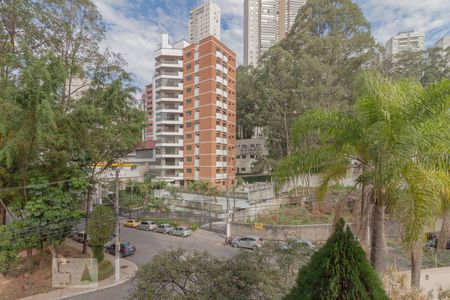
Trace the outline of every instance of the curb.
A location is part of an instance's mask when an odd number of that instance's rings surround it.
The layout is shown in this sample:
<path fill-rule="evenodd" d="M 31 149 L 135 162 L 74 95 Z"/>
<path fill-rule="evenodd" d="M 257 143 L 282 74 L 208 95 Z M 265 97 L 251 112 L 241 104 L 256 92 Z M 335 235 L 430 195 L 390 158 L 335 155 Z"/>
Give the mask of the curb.
<path fill-rule="evenodd" d="M 116 283 L 116 282 L 100 287 L 94 289 L 90 289 L 76 292 L 60 296 L 55 295 L 51 295 L 57 291 L 59 290 L 55 290 L 45 293 L 33 295 L 22 298 L 20 299 L 27 299 L 31 300 L 35 298 L 41 298 L 45 297 L 46 299 L 50 299 L 54 297 L 53 299 L 67 299 L 73 297 L 91 293 L 100 291 L 116 286 L 123 284 L 132 279 L 135 275 L 138 269 L 137 265 L 129 260 L 122 259 L 120 260 L 125 260 L 127 263 L 133 270 L 129 277 L 123 279 Z M 103 280 L 107 280 L 110 278 L 114 276 L 114 274 L 107 278 Z M 60 291 L 61 291 L 65 289 L 60 289 Z M 44 296 L 49 295 L 46 297 Z M 71 289 L 66 289 L 69 290 Z"/>
<path fill-rule="evenodd" d="M 128 260 L 127 260 L 134 269 L 133 274 L 128 278 L 120 280 L 119 282 L 110 284 L 105 286 L 90 290 L 83 291 L 60 297 L 56 298 L 59 299 L 65 299 L 86 294 L 95 292 L 107 289 L 115 286 L 120 285 L 132 279 L 136 273 L 138 269 L 137 265 L 132 262 Z"/>

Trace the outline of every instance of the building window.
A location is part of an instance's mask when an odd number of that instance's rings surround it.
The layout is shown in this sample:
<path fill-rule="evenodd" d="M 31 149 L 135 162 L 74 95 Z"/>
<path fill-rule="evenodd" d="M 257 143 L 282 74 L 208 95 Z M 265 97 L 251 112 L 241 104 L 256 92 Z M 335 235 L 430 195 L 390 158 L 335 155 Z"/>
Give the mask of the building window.
<path fill-rule="evenodd" d="M 192 157 L 187 157 L 187 162 L 191 162 L 192 161 Z"/>
<path fill-rule="evenodd" d="M 192 146 L 189 145 L 185 148 L 189 151 L 192 150 Z"/>
<path fill-rule="evenodd" d="M 192 123 L 188 122 L 187 121 L 186 126 L 187 128 L 191 128 L 192 127 Z"/>
<path fill-rule="evenodd" d="M 255 158 L 255 155 L 250 155 L 250 158 Z"/>
<path fill-rule="evenodd" d="M 246 159 L 246 155 L 241 155 L 241 158 Z"/>
<path fill-rule="evenodd" d="M 191 57 L 192 55 L 191 51 L 190 53 L 189 51 L 186 55 L 186 57 Z"/>
<path fill-rule="evenodd" d="M 186 102 L 187 104 L 191 104 L 192 100 L 193 99 L 187 99 Z"/>
<path fill-rule="evenodd" d="M 192 173 L 192 169 L 188 168 L 187 171 L 188 174 L 191 174 Z"/>
<path fill-rule="evenodd" d="M 191 139 L 192 138 L 192 134 L 187 134 L 186 137 L 187 139 Z"/>
<path fill-rule="evenodd" d="M 189 87 L 187 89 L 186 87 L 186 92 L 189 93 L 193 90 Z"/>
<path fill-rule="evenodd" d="M 246 168 L 241 168 L 241 171 L 244 172 L 246 171 Z"/>
<path fill-rule="evenodd" d="M 186 67 L 187 70 L 191 69 L 191 64 L 187 64 Z"/>
<path fill-rule="evenodd" d="M 192 112 L 190 110 L 186 112 L 187 117 L 188 116 L 191 116 L 192 114 Z"/>
<path fill-rule="evenodd" d="M 192 76 L 190 75 L 189 74 L 186 78 L 187 81 L 191 81 L 192 80 Z"/>

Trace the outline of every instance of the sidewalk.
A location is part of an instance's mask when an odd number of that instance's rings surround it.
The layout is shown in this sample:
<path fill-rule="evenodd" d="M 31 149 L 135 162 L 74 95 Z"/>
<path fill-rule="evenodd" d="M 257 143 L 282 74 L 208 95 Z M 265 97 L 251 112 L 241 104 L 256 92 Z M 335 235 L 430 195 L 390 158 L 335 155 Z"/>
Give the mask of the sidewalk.
<path fill-rule="evenodd" d="M 131 279 L 135 274 L 137 270 L 137 266 L 132 262 L 121 258 L 120 261 L 121 270 L 120 271 L 120 280 L 117 284 L 114 279 L 114 274 L 106 279 L 98 282 L 98 288 L 89 289 L 87 288 L 71 288 L 57 289 L 47 293 L 35 295 L 23 298 L 20 299 L 25 300 L 38 300 L 59 299 L 63 299 L 105 289 L 121 284 Z M 68 239 L 65 243 L 76 248 L 80 245 L 74 241 Z M 109 260 L 114 266 L 114 256 L 105 253 L 105 259 Z M 88 248 L 90 254 L 92 249 Z"/>

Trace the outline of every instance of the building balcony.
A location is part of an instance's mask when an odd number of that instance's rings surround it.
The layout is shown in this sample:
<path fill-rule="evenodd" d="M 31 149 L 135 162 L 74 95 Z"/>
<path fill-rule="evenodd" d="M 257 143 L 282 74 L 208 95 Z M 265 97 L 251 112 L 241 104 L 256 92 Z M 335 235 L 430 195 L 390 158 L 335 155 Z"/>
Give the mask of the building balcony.
<path fill-rule="evenodd" d="M 164 102 L 172 102 L 170 103 L 177 102 L 182 103 L 183 101 L 183 96 L 182 94 L 178 94 L 176 97 L 164 95 L 158 96 L 155 99 L 155 104 L 161 103 Z"/>

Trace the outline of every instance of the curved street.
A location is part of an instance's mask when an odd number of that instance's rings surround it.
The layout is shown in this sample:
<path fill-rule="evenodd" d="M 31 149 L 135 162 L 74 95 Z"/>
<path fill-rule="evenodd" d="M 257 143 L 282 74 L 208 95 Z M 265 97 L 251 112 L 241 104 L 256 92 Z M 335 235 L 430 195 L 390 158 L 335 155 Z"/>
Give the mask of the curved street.
<path fill-rule="evenodd" d="M 200 229 L 194 232 L 192 236 L 186 238 L 182 238 L 158 233 L 142 231 L 130 228 L 126 228 L 122 226 L 121 229 L 122 240 L 130 242 L 136 246 L 137 250 L 135 254 L 126 258 L 140 266 L 151 261 L 157 254 L 166 249 L 173 249 L 180 248 L 194 250 L 206 251 L 217 257 L 229 257 L 235 254 L 238 250 L 228 246 L 223 246 L 224 237 L 220 234 Z M 132 285 L 130 281 L 125 283 L 108 289 L 72 297 L 68 298 L 74 300 L 84 300 L 88 299 L 97 300 L 119 300 L 128 299 Z"/>

